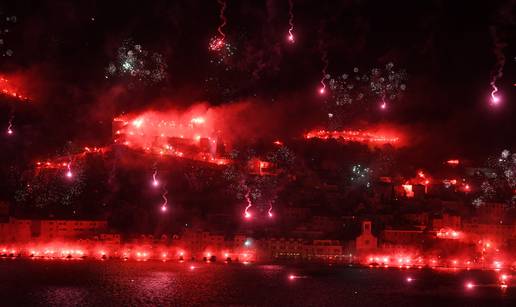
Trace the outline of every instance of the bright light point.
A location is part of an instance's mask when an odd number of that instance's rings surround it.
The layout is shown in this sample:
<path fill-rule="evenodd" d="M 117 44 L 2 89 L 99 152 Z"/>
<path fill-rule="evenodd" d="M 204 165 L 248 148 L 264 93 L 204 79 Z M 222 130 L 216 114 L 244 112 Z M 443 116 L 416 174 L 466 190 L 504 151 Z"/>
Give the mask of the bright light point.
<path fill-rule="evenodd" d="M 500 102 L 500 98 L 497 96 L 493 95 L 491 100 L 492 104 L 498 104 Z"/>
<path fill-rule="evenodd" d="M 380 106 L 380 107 L 382 110 L 386 109 L 387 106 L 385 102 L 383 102 Z"/>
<path fill-rule="evenodd" d="M 191 265 L 190 268 L 190 270 L 194 270 L 195 268 L 195 266 Z"/>
<path fill-rule="evenodd" d="M 273 213 L 272 212 L 268 212 L 268 217 L 271 218 L 273 217 Z"/>
<path fill-rule="evenodd" d="M 212 51 L 220 51 L 226 45 L 224 39 L 222 38 L 215 38 L 211 40 L 209 44 L 209 49 Z"/>
<path fill-rule="evenodd" d="M 194 117 L 196 118 L 192 118 L 191 123 L 198 124 L 203 124 L 205 121 L 206 120 L 202 117 Z"/>
<path fill-rule="evenodd" d="M 410 277 L 407 277 L 406 280 L 409 284 L 410 283 L 414 280 Z"/>
<path fill-rule="evenodd" d="M 244 244 L 246 247 L 251 246 L 252 243 L 250 239 L 247 239 L 244 243 Z"/>
<path fill-rule="evenodd" d="M 159 186 L 159 182 L 157 180 L 153 180 L 152 185 L 155 187 Z"/>
<path fill-rule="evenodd" d="M 322 95 L 323 94 L 325 94 L 325 88 L 323 87 L 319 89 L 319 93 Z"/>
<path fill-rule="evenodd" d="M 253 216 L 248 212 L 247 211 L 244 215 L 244 217 L 247 219 L 249 219 Z"/>
<path fill-rule="evenodd" d="M 295 279 L 295 275 L 291 274 L 288 276 L 289 280 L 294 280 Z"/>
<path fill-rule="evenodd" d="M 165 205 L 161 206 L 161 210 L 162 212 L 166 212 L 167 210 L 167 206 L 163 206 Z"/>
<path fill-rule="evenodd" d="M 474 288 L 474 284 L 470 282 L 469 281 L 466 285 L 466 288 L 469 289 L 473 289 Z"/>
<path fill-rule="evenodd" d="M 136 119 L 138 120 L 134 120 L 132 123 L 135 127 L 140 128 L 143 122 L 143 119 Z"/>
<path fill-rule="evenodd" d="M 287 38 L 289 42 L 293 43 L 294 42 L 294 38 L 293 34 L 289 34 Z"/>
<path fill-rule="evenodd" d="M 66 177 L 68 178 L 72 178 L 73 176 L 72 172 L 71 171 L 67 171 L 66 173 Z"/>
<path fill-rule="evenodd" d="M 12 135 L 13 134 L 13 130 L 9 128 L 7 131 L 8 136 L 9 135 Z"/>

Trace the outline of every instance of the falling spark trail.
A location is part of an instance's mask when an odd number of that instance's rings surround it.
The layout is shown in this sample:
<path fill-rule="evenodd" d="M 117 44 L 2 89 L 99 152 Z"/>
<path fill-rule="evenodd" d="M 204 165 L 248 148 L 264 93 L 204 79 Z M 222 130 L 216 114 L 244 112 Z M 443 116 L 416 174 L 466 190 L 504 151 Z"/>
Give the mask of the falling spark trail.
<path fill-rule="evenodd" d="M 293 33 L 294 26 L 293 21 L 294 17 L 293 12 L 293 0 L 289 0 L 289 24 L 288 37 L 288 41 L 292 43 L 294 43 L 295 39 Z"/>
<path fill-rule="evenodd" d="M 223 27 L 226 25 L 227 21 L 226 17 L 225 17 L 226 1 L 224 0 L 219 0 L 217 1 L 221 6 L 220 12 L 219 16 L 222 22 L 219 26 L 218 29 L 219 34 L 221 35 L 222 40 L 226 39 L 225 38 L 225 34 L 223 31 Z"/>
<path fill-rule="evenodd" d="M 496 94 L 498 91 L 498 89 L 495 83 L 496 79 L 496 77 L 494 77 L 490 84 L 493 90 L 492 89 L 491 96 L 491 103 L 492 105 L 496 105 L 498 104 L 500 99 L 499 98 Z"/>
<path fill-rule="evenodd" d="M 13 124 L 12 123 L 14 116 L 11 116 L 8 123 L 7 133 L 8 135 L 12 135 L 14 132 L 12 128 Z"/>
<path fill-rule="evenodd" d="M 161 211 L 163 212 L 167 211 L 168 207 L 167 208 L 168 201 L 167 197 L 166 197 L 168 193 L 168 191 L 165 187 L 164 192 L 162 195 L 162 199 L 163 197 L 164 202 L 161 206 Z"/>
<path fill-rule="evenodd" d="M 156 178 L 157 174 L 158 171 L 156 167 L 155 167 L 153 175 L 153 180 L 152 184 L 155 188 L 156 187 L 159 185 L 159 182 Z"/>
<path fill-rule="evenodd" d="M 387 108 L 387 104 L 385 99 L 385 95 L 383 95 L 382 98 L 382 102 L 380 106 L 381 109 L 384 110 Z"/>
<path fill-rule="evenodd" d="M 252 206 L 252 202 L 250 198 L 250 192 L 249 189 L 245 195 L 246 200 L 248 205 L 246 207 L 244 212 L 244 216 L 246 219 L 250 219 L 252 216 L 249 210 Z"/>
<path fill-rule="evenodd" d="M 268 213 L 269 218 L 272 218 L 273 216 L 273 212 L 272 214 L 273 207 L 272 202 L 269 202 L 269 206 Z"/>
<path fill-rule="evenodd" d="M 73 174 L 71 170 L 71 162 L 72 164 L 71 159 L 70 161 L 67 165 L 67 169 L 66 176 L 68 178 L 72 178 L 73 176 Z"/>
<path fill-rule="evenodd" d="M 491 27 L 491 35 L 494 41 L 494 51 L 496 58 L 496 65 L 495 72 L 492 77 L 490 84 L 492 88 L 491 97 L 491 105 L 497 105 L 500 101 L 500 97 L 495 94 L 498 92 L 498 88 L 496 85 L 497 80 L 503 76 L 503 70 L 505 63 L 506 59 L 503 50 L 507 44 L 503 42 L 501 42 L 498 35 L 495 27 Z"/>
<path fill-rule="evenodd" d="M 325 94 L 326 88 L 325 79 L 326 79 L 328 64 L 327 52 L 325 49 L 322 53 L 322 57 L 321 59 L 324 65 L 322 71 L 322 77 L 320 81 L 321 87 L 319 90 L 319 92 L 321 95 Z"/>

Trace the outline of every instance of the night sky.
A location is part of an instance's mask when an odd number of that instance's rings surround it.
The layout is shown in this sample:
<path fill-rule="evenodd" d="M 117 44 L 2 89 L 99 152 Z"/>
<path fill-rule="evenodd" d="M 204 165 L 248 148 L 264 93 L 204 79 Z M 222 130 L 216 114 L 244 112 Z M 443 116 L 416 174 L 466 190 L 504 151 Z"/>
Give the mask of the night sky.
<path fill-rule="evenodd" d="M 515 86 L 516 78 L 515 1 L 294 1 L 295 44 L 288 44 L 285 39 L 288 28 L 288 1 L 227 1 L 225 34 L 236 48 L 232 69 L 228 71 L 210 62 L 209 39 L 215 35 L 219 24 L 219 4 L 215 1 L 134 1 L 11 1 L 1 7 L 2 17 L 17 16 L 17 23 L 1 24 L 10 30 L 4 37 L 5 48 L 13 49 L 14 55 L 2 57 L 0 67 L 4 74 L 22 76 L 27 93 L 34 99 L 28 105 L 16 105 L 16 124 L 23 137 L 14 146 L 35 155 L 55 150 L 68 141 L 103 144 L 110 142 L 112 118 L 120 113 L 154 108 L 159 109 L 186 107 L 201 100 L 215 106 L 248 100 L 259 108 L 279 115 L 274 133 L 281 135 L 295 135 L 322 123 L 325 114 L 317 93 L 322 68 L 321 51 L 328 51 L 328 72 L 334 76 L 351 71 L 356 67 L 367 70 L 391 62 L 408 73 L 407 91 L 386 113 L 364 110 L 349 121 L 351 127 L 358 123 L 395 125 L 407 133 L 416 150 L 421 156 L 457 155 L 481 161 L 488 155 L 497 154 L 503 149 L 513 149 L 516 142 Z M 148 50 L 161 54 L 166 62 L 166 79 L 161 82 L 139 82 L 122 77 L 105 79 L 106 69 L 116 58 L 117 49 L 128 39 Z M 496 39 L 506 59 L 502 78 L 497 82 L 503 101 L 497 108 L 489 105 L 490 81 L 497 62 L 495 47 Z M 8 122 L 10 104 L 2 103 L 0 107 L 2 122 Z"/>

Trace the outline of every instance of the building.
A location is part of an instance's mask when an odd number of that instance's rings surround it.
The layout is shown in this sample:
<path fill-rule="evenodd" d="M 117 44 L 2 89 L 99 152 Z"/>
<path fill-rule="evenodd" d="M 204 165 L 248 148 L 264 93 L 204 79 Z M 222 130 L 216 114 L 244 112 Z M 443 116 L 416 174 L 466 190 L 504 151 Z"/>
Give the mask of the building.
<path fill-rule="evenodd" d="M 355 247 L 357 252 L 360 253 L 369 251 L 377 249 L 378 245 L 378 241 L 376 237 L 372 234 L 372 225 L 371 221 L 363 221 L 362 224 L 362 231 L 360 235 L 355 239 Z"/>
<path fill-rule="evenodd" d="M 403 219 L 404 218 L 414 224 L 420 226 L 425 226 L 429 224 L 429 214 L 426 212 L 420 212 L 418 213 L 408 213 L 403 215 Z"/>
<path fill-rule="evenodd" d="M 450 228 L 456 230 L 462 229 L 461 228 L 461 217 L 457 215 L 451 215 L 447 213 L 443 213 L 441 217 L 434 218 L 432 221 L 432 228 L 437 231 L 444 228 Z"/>
<path fill-rule="evenodd" d="M 31 229 L 31 220 L 22 220 L 11 217 L 4 221 L 5 222 L 0 222 L 0 242 L 5 243 L 19 243 L 26 242 L 30 241 L 33 236 L 33 233 Z"/>
<path fill-rule="evenodd" d="M 225 240 L 225 236 L 218 234 L 213 234 L 206 231 L 202 231 L 187 229 L 183 234 L 180 241 L 181 241 L 180 245 L 182 245 L 185 249 L 189 251 L 191 257 L 196 258 L 201 258 L 214 256 L 217 257 L 222 258 L 227 251 L 232 248 L 231 244 Z"/>
<path fill-rule="evenodd" d="M 108 229 L 106 220 L 32 220 L 31 231 L 32 229 L 32 236 L 40 240 L 46 241 L 66 239 L 90 237 L 107 231 Z"/>
<path fill-rule="evenodd" d="M 265 239 L 260 241 L 261 254 L 263 259 L 286 259 L 299 260 L 304 258 L 305 248 L 305 240 L 298 238 L 271 238 L 269 239 Z"/>
<path fill-rule="evenodd" d="M 304 258 L 312 259 L 311 258 L 323 260 L 340 260 L 344 255 L 343 246 L 340 241 L 336 240 L 313 240 L 312 242 L 305 245 Z"/>
<path fill-rule="evenodd" d="M 419 246 L 423 244 L 425 236 L 424 230 L 408 229 L 384 229 L 381 234 L 381 238 L 383 242 L 395 245 L 406 245 Z"/>
<path fill-rule="evenodd" d="M 463 224 L 463 230 L 466 235 L 470 241 L 475 242 L 479 240 L 486 240 L 495 242 L 500 243 L 504 243 L 508 241 L 516 238 L 516 225 L 512 224 L 496 223 L 489 224 L 485 223 L 481 223 L 474 219 L 470 221 Z"/>
<path fill-rule="evenodd" d="M 58 240 L 75 239 L 91 237 L 107 231 L 107 221 L 103 220 L 23 220 L 10 217 L 7 223 L 0 223 L 0 241 L 5 242 L 16 242 L 18 243 L 32 241 L 51 241 Z"/>

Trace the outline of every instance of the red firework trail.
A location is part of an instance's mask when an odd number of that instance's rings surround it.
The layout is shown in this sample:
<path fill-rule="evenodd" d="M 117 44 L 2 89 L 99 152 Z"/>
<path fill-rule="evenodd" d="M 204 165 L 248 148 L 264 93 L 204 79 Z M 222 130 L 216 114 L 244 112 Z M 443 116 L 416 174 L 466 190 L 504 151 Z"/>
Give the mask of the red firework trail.
<path fill-rule="evenodd" d="M 168 208 L 167 206 L 168 202 L 168 200 L 166 196 L 167 196 L 168 192 L 168 191 L 165 187 L 164 190 L 164 194 L 163 192 L 162 197 L 164 201 L 162 205 L 161 206 L 161 210 L 162 212 L 166 212 Z"/>
<path fill-rule="evenodd" d="M 491 97 L 491 103 L 492 105 L 496 105 L 500 102 L 500 98 L 495 94 L 498 92 L 498 89 L 495 83 L 497 78 L 495 77 L 494 76 L 490 84 L 492 88 Z"/>
<path fill-rule="evenodd" d="M 72 164 L 71 160 L 67 165 L 67 169 L 66 176 L 68 178 L 72 178 L 73 176 L 73 174 L 71 170 L 71 162 Z"/>
<path fill-rule="evenodd" d="M 294 18 L 293 11 L 293 0 L 289 0 L 289 25 L 288 36 L 287 38 L 289 42 L 293 43 L 295 39 L 294 38 L 293 32 L 294 26 L 293 22 Z"/>
<path fill-rule="evenodd" d="M 244 216 L 246 219 L 250 219 L 252 216 L 252 215 L 249 211 L 249 210 L 252 206 L 252 202 L 250 198 L 250 192 L 249 189 L 245 195 L 246 201 L 247 201 L 247 205 L 244 212 Z"/>
<path fill-rule="evenodd" d="M 495 27 L 491 27 L 491 35 L 494 41 L 494 53 L 496 57 L 496 61 L 495 72 L 492 77 L 490 84 L 492 88 L 491 97 L 491 105 L 498 105 L 500 101 L 500 97 L 496 95 L 498 91 L 496 84 L 497 80 L 503 76 L 503 70 L 505 63 L 506 59 L 503 50 L 507 44 L 501 41 L 498 35 Z"/>
<path fill-rule="evenodd" d="M 224 0 L 219 0 L 217 1 L 221 6 L 220 12 L 219 16 L 221 21 L 222 22 L 218 28 L 218 31 L 221 36 L 222 40 L 226 39 L 225 38 L 225 34 L 223 31 L 223 27 L 226 25 L 227 21 L 226 17 L 225 17 L 226 1 Z"/>
<path fill-rule="evenodd" d="M 157 176 L 157 172 L 158 172 L 157 168 L 154 169 L 153 178 L 152 184 L 155 188 L 156 187 L 159 185 L 159 182 L 156 177 Z"/>
<path fill-rule="evenodd" d="M 7 133 L 8 135 L 12 135 L 14 132 L 12 128 L 13 125 L 12 122 L 14 118 L 14 117 L 12 114 L 11 117 L 10 116 L 8 124 Z"/>
<path fill-rule="evenodd" d="M 387 103 L 385 99 L 385 95 L 382 95 L 382 101 L 380 105 L 380 107 L 383 111 L 384 110 L 387 108 Z"/>
<path fill-rule="evenodd" d="M 273 212 L 272 214 L 273 207 L 272 202 L 269 202 L 269 206 L 268 213 L 269 218 L 272 218 L 273 216 Z"/>
<path fill-rule="evenodd" d="M 322 53 L 322 55 L 321 59 L 324 65 L 322 71 L 322 77 L 320 81 L 321 85 L 321 87 L 319 90 L 320 95 L 325 94 L 326 88 L 325 79 L 326 79 L 328 64 L 327 52 L 325 49 Z"/>

